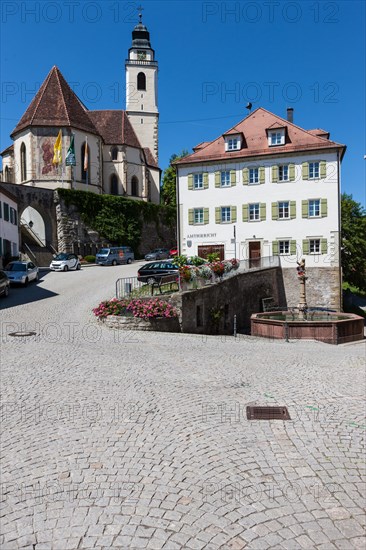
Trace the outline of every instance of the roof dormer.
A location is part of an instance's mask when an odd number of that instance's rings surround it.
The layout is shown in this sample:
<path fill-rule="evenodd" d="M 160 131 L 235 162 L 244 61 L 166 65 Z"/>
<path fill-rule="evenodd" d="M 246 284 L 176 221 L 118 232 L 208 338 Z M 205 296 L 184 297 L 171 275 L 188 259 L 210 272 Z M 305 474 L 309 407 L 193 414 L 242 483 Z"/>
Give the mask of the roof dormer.
<path fill-rule="evenodd" d="M 223 137 L 225 142 L 225 151 L 228 152 L 238 151 L 241 150 L 244 146 L 244 137 L 243 133 L 239 132 L 236 130 L 232 130 L 227 133 L 222 135 L 224 136 Z"/>
<path fill-rule="evenodd" d="M 286 141 L 287 130 L 287 126 L 283 125 L 278 122 L 276 122 L 266 129 L 268 141 L 268 145 L 269 147 L 285 145 Z"/>

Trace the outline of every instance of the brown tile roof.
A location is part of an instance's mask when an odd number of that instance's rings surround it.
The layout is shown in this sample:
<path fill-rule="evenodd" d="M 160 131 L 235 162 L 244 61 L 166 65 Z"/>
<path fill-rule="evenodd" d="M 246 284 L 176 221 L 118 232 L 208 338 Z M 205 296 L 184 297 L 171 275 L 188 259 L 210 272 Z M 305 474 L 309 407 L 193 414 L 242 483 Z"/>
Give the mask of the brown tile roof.
<path fill-rule="evenodd" d="M 197 150 L 193 153 L 175 162 L 175 164 L 186 164 L 220 160 L 236 159 L 256 156 L 277 155 L 281 155 L 294 152 L 335 148 L 341 149 L 343 157 L 346 147 L 340 144 L 322 137 L 315 135 L 272 113 L 263 108 L 258 108 L 252 113 L 229 130 L 226 134 L 232 133 L 232 130 L 243 133 L 245 138 L 244 147 L 238 151 L 225 152 L 225 143 L 223 135 L 214 140 L 203 148 Z M 276 124 L 287 128 L 287 138 L 285 145 L 273 146 L 269 146 L 266 129 Z"/>
<path fill-rule="evenodd" d="M 5 156 L 7 154 L 13 154 L 14 152 L 14 146 L 13 144 L 9 146 L 0 153 L 1 156 Z"/>
<path fill-rule="evenodd" d="M 193 147 L 193 151 L 197 151 L 201 149 L 210 143 L 210 142 L 205 141 L 207 142 L 202 142 L 197 145 L 198 146 Z"/>
<path fill-rule="evenodd" d="M 149 148 L 144 147 L 143 149 L 145 154 L 145 157 L 147 165 L 152 166 L 150 167 L 158 168 L 158 164 L 154 156 Z"/>
<path fill-rule="evenodd" d="M 329 139 L 330 133 L 322 129 L 319 128 L 315 129 L 307 130 L 310 134 L 315 135 L 320 137 L 324 137 L 327 139 Z"/>
<path fill-rule="evenodd" d="M 141 145 L 136 135 L 125 111 L 121 110 L 97 110 L 93 111 L 89 111 L 89 115 L 95 126 L 99 134 L 103 139 L 105 144 L 125 144 L 132 147 L 141 148 Z"/>
<path fill-rule="evenodd" d="M 55 65 L 51 70 L 37 93 L 16 127 L 12 132 L 11 137 L 20 131 L 30 126 L 72 127 L 92 133 L 98 133 L 88 115 L 88 111 L 70 87 L 66 81 L 58 68 Z"/>

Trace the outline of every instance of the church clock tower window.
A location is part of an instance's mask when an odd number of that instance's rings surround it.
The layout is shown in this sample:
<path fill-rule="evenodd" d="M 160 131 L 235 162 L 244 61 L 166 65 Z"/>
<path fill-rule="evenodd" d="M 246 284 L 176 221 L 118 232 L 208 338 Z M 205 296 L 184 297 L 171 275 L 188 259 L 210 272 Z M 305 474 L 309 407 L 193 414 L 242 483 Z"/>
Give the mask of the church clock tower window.
<path fill-rule="evenodd" d="M 137 89 L 140 90 L 146 90 L 146 77 L 144 73 L 143 72 L 139 72 L 137 76 Z"/>
<path fill-rule="evenodd" d="M 26 153 L 26 147 L 24 143 L 24 141 L 21 145 L 20 149 L 21 167 L 21 181 L 25 181 L 27 178 L 27 172 Z"/>

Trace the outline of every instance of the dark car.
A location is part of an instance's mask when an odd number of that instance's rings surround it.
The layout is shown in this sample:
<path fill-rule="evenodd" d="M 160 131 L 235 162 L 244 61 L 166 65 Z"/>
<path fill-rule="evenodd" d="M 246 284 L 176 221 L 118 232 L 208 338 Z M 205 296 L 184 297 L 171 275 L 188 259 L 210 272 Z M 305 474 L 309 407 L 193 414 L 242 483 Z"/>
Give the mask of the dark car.
<path fill-rule="evenodd" d="M 177 256 L 178 254 L 178 248 L 176 247 L 172 247 L 174 248 L 171 248 L 169 252 L 171 258 L 172 257 Z"/>
<path fill-rule="evenodd" d="M 137 279 L 142 282 L 150 284 L 160 281 L 161 277 L 167 275 L 179 275 L 179 267 L 170 261 L 162 261 L 158 262 L 151 262 L 143 266 L 138 270 L 138 274 Z"/>
<path fill-rule="evenodd" d="M 10 282 L 7 276 L 4 271 L 0 270 L 0 295 L 7 297 L 9 293 Z"/>
<path fill-rule="evenodd" d="M 145 255 L 145 260 L 155 260 L 166 259 L 170 257 L 170 252 L 168 249 L 162 248 L 157 248 Z"/>

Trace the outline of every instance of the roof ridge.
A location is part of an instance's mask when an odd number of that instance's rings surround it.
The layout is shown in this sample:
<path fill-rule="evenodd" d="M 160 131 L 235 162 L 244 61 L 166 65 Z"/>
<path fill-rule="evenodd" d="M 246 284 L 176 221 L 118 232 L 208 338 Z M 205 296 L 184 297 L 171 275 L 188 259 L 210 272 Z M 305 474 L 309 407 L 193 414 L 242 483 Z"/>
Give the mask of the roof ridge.
<path fill-rule="evenodd" d="M 32 123 L 35 117 L 35 115 L 40 105 L 48 85 L 51 77 L 52 70 L 57 66 L 53 66 L 51 70 L 49 72 L 44 83 L 42 84 L 41 89 L 43 85 L 43 89 L 40 94 L 39 99 L 36 105 L 33 113 L 30 120 L 30 123 Z M 24 114 L 26 114 L 27 110 L 29 109 L 31 104 L 30 104 L 28 108 Z"/>
<path fill-rule="evenodd" d="M 66 104 L 64 95 L 60 80 L 60 76 L 59 74 L 60 72 L 56 66 L 55 67 L 55 71 L 58 84 L 61 95 L 65 110 L 67 120 L 69 125 L 71 125 L 70 120 L 68 109 Z"/>

